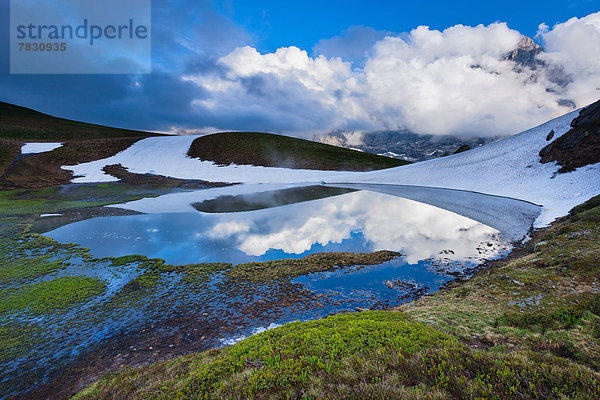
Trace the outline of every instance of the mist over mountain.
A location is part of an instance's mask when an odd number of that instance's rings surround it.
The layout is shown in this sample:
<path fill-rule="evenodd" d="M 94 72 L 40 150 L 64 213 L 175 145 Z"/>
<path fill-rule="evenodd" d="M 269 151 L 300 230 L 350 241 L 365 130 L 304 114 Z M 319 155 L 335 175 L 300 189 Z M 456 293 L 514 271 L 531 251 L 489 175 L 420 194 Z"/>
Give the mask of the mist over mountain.
<path fill-rule="evenodd" d="M 314 139 L 324 143 L 355 149 L 370 153 L 412 161 L 421 161 L 433 159 L 478 147 L 496 140 L 498 138 L 462 138 L 449 135 L 422 135 L 406 130 L 399 130 L 395 131 L 379 131 L 366 133 L 335 131 L 317 137 Z"/>
<path fill-rule="evenodd" d="M 498 140 L 501 136 L 491 137 L 486 133 L 482 133 L 481 137 L 473 136 L 422 134 L 406 129 L 384 130 L 366 132 L 346 130 L 333 130 L 325 134 L 315 136 L 315 140 L 325 143 L 359 150 L 371 153 L 413 161 L 422 161 L 441 157 L 447 155 L 468 150 Z M 506 53 L 500 60 L 514 63 L 513 69 L 514 73 L 528 75 L 528 82 L 535 83 L 542 81 L 549 82 L 553 85 L 562 89 L 574 81 L 561 64 L 556 64 L 544 58 L 545 49 L 528 36 L 523 36 L 514 49 Z M 576 103 L 569 99 L 557 99 L 560 106 L 571 109 L 576 109 Z M 471 69 L 485 69 L 480 64 L 472 64 Z M 557 93 L 557 88 L 547 87 L 548 92 Z"/>
<path fill-rule="evenodd" d="M 543 47 L 536 43 L 530 37 L 524 36 L 517 45 L 515 49 L 509 53 L 504 58 L 505 61 L 513 61 L 515 64 L 514 70 L 518 73 L 528 72 L 530 75 L 530 81 L 535 82 L 542 78 L 552 83 L 557 85 L 562 89 L 566 88 L 573 80 L 571 76 L 565 72 L 564 66 L 550 62 L 544 59 L 545 51 Z M 570 99 L 558 99 L 559 105 L 573 108 L 576 108 L 576 103 Z M 551 88 L 546 89 L 551 92 L 557 92 Z"/>

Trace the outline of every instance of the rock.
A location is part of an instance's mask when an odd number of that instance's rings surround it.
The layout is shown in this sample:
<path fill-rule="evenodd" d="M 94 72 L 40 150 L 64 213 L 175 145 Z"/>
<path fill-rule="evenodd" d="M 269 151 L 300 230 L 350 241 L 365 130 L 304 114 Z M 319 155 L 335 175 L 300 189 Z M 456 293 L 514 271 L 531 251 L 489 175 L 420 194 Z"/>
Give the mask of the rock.
<path fill-rule="evenodd" d="M 523 36 L 513 51 L 507 54 L 503 59 L 513 61 L 518 65 L 522 67 L 528 67 L 535 70 L 542 63 L 536 59 L 537 55 L 544 51 L 542 47 L 538 45 L 529 37 Z"/>
<path fill-rule="evenodd" d="M 549 81 L 554 83 L 561 87 L 564 87 L 573 81 L 572 79 L 565 71 L 563 66 L 549 63 L 538 57 L 538 55 L 544 52 L 544 49 L 527 36 L 523 36 L 516 48 L 512 51 L 505 55 L 504 60 L 515 62 L 514 70 L 519 73 L 529 69 L 533 72 L 528 79 L 533 82 L 539 79 L 539 75 L 544 75 Z M 574 109 L 576 107 L 570 99 L 561 99 L 557 102 L 562 106 L 570 107 Z"/>
<path fill-rule="evenodd" d="M 394 286 L 392 282 L 388 280 L 384 283 L 389 287 L 387 288 L 393 289 Z"/>
<path fill-rule="evenodd" d="M 453 154 L 457 154 L 470 150 L 471 148 L 468 144 L 464 144 L 460 146 Z"/>
<path fill-rule="evenodd" d="M 536 252 L 540 251 L 541 247 L 542 247 L 548 243 L 547 241 L 540 241 L 534 245 L 534 252 Z"/>
<path fill-rule="evenodd" d="M 558 172 L 563 173 L 572 171 L 580 167 L 600 162 L 600 101 L 597 102 L 583 109 L 576 118 L 572 121 L 570 130 L 540 150 L 539 154 L 541 163 L 545 163 L 556 161 L 561 167 Z"/>

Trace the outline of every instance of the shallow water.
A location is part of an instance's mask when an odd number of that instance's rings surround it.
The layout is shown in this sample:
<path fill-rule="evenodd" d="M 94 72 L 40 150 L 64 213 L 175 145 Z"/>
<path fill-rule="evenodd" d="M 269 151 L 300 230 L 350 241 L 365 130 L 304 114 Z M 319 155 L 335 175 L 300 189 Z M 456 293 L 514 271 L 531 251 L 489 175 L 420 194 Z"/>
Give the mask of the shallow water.
<path fill-rule="evenodd" d="M 60 242 L 73 242 L 90 248 L 93 254 L 100 257 L 139 254 L 162 259 L 171 264 L 186 264 L 206 262 L 221 262 L 236 263 L 303 257 L 309 254 L 334 251 L 365 252 L 389 250 L 402 252 L 410 264 L 439 255 L 444 251 L 452 250 L 452 254 L 447 256 L 455 260 L 465 260 L 493 256 L 505 249 L 506 242 L 524 236 L 526 232 L 504 232 L 458 214 L 417 201 L 372 191 L 359 191 L 339 194 L 325 198 L 285 204 L 286 190 L 222 197 L 228 212 L 213 212 L 220 198 L 189 203 L 197 209 L 203 209 L 210 205 L 212 211 L 159 212 L 140 215 L 95 218 L 67 225 L 45 234 Z M 478 250 L 480 244 L 489 242 L 494 245 L 483 254 Z M 268 207 L 269 201 L 274 199 L 286 205 Z M 260 209 L 239 212 L 235 207 L 244 210 L 260 204 Z M 302 188 L 291 193 L 294 199 L 303 198 L 297 194 Z M 314 191 L 314 186 L 303 189 Z"/>
<path fill-rule="evenodd" d="M 191 284 L 179 273 L 162 273 L 159 284 L 149 289 L 131 292 L 132 297 L 119 300 L 119 291 L 145 271 L 133 265 L 110 267 L 108 263 L 71 259 L 72 266 L 44 279 L 64 275 L 84 275 L 103 279 L 109 285 L 105 294 L 64 313 L 33 318 L 15 314 L 12 319 L 42 326 L 37 344 L 27 355 L 3 363 L 4 377 L 0 381 L 7 393 L 18 393 L 47 381 L 80 356 L 88 363 L 90 359 L 137 357 L 155 359 L 234 342 L 260 329 L 291 321 L 312 319 L 343 311 L 392 307 L 438 289 L 456 274 L 466 274 L 482 260 L 501 256 L 511 249 L 511 242 L 526 236 L 539 210 L 529 203 L 474 193 L 399 186 L 387 186 L 326 188 L 315 186 L 240 185 L 232 187 L 175 193 L 116 206 L 145 214 L 93 218 L 62 226 L 45 234 L 60 242 L 75 243 L 88 248 L 97 257 L 139 254 L 163 259 L 172 264 L 211 262 L 237 263 L 303 257 L 309 254 L 334 251 L 369 252 L 380 250 L 399 251 L 403 256 L 379 265 L 348 267 L 277 282 L 253 282 L 229 278 L 227 271 L 210 274 L 206 281 Z M 158 348 L 163 356 L 155 356 Z"/>

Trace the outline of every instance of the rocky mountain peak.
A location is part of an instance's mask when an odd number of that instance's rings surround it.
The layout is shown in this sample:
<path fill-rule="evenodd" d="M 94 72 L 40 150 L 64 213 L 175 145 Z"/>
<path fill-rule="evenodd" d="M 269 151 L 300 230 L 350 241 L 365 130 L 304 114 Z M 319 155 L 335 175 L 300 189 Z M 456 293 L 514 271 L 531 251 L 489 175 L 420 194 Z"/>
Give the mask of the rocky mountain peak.
<path fill-rule="evenodd" d="M 542 47 L 534 42 L 531 38 L 527 36 L 523 36 L 519 42 L 514 50 L 506 55 L 503 59 L 513 61 L 519 65 L 535 69 L 540 63 L 536 58 L 536 56 L 544 51 Z"/>
<path fill-rule="evenodd" d="M 523 36 L 517 45 L 515 49 L 505 55 L 504 60 L 515 62 L 514 70 L 520 73 L 528 69 L 532 71 L 530 78 L 531 81 L 536 81 L 540 75 L 544 76 L 551 82 L 563 88 L 572 81 L 571 77 L 567 74 L 562 66 L 550 63 L 539 57 L 539 54 L 544 53 L 544 49 L 527 36 Z M 558 101 L 560 105 L 566 106 L 575 109 L 575 104 L 572 100 L 566 99 L 562 99 Z"/>

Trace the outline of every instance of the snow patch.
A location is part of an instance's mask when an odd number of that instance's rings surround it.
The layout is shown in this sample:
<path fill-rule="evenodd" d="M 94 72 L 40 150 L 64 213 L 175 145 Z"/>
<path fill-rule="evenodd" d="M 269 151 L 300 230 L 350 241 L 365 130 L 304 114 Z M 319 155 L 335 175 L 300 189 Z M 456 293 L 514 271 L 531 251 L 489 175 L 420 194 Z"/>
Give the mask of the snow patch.
<path fill-rule="evenodd" d="M 254 335 L 282 326 L 283 325 L 272 323 L 266 327 L 258 327 L 253 329 L 251 335 L 237 335 L 232 337 L 220 339 L 221 343 L 225 346 L 229 346 L 234 345 L 247 338 Z"/>
<path fill-rule="evenodd" d="M 583 167 L 569 173 L 557 174 L 559 168 L 555 162 L 544 164 L 540 163 L 539 151 L 547 144 L 546 138 L 549 132 L 554 129 L 556 139 L 569 131 L 571 121 L 579 115 L 579 111 L 574 111 L 532 129 L 466 152 L 441 158 L 389 169 L 362 173 L 348 173 L 340 179 L 323 179 L 327 183 L 364 183 L 410 185 L 466 190 L 524 200 L 543 206 L 541 214 L 536 221 L 535 227 L 545 226 L 558 217 L 566 214 L 573 207 L 600 193 L 600 163 Z"/>
<path fill-rule="evenodd" d="M 106 165 L 120 164 L 127 168 L 129 172 L 143 174 L 148 173 L 183 179 L 200 179 L 213 182 L 248 183 L 281 183 L 314 182 L 321 181 L 323 177 L 333 178 L 347 174 L 347 172 L 279 168 L 244 165 L 237 165 L 219 166 L 211 161 L 204 161 L 186 156 L 192 143 L 199 135 L 160 137 L 148 138 L 137 142 L 127 149 L 111 157 L 104 159 L 72 166 L 62 166 L 63 169 L 72 171 L 77 178 L 73 179 L 72 183 L 108 182 L 118 180 L 102 171 Z"/>
<path fill-rule="evenodd" d="M 21 150 L 21 154 L 33 154 L 47 152 L 51 151 L 62 146 L 64 143 L 27 143 L 22 146 Z"/>

